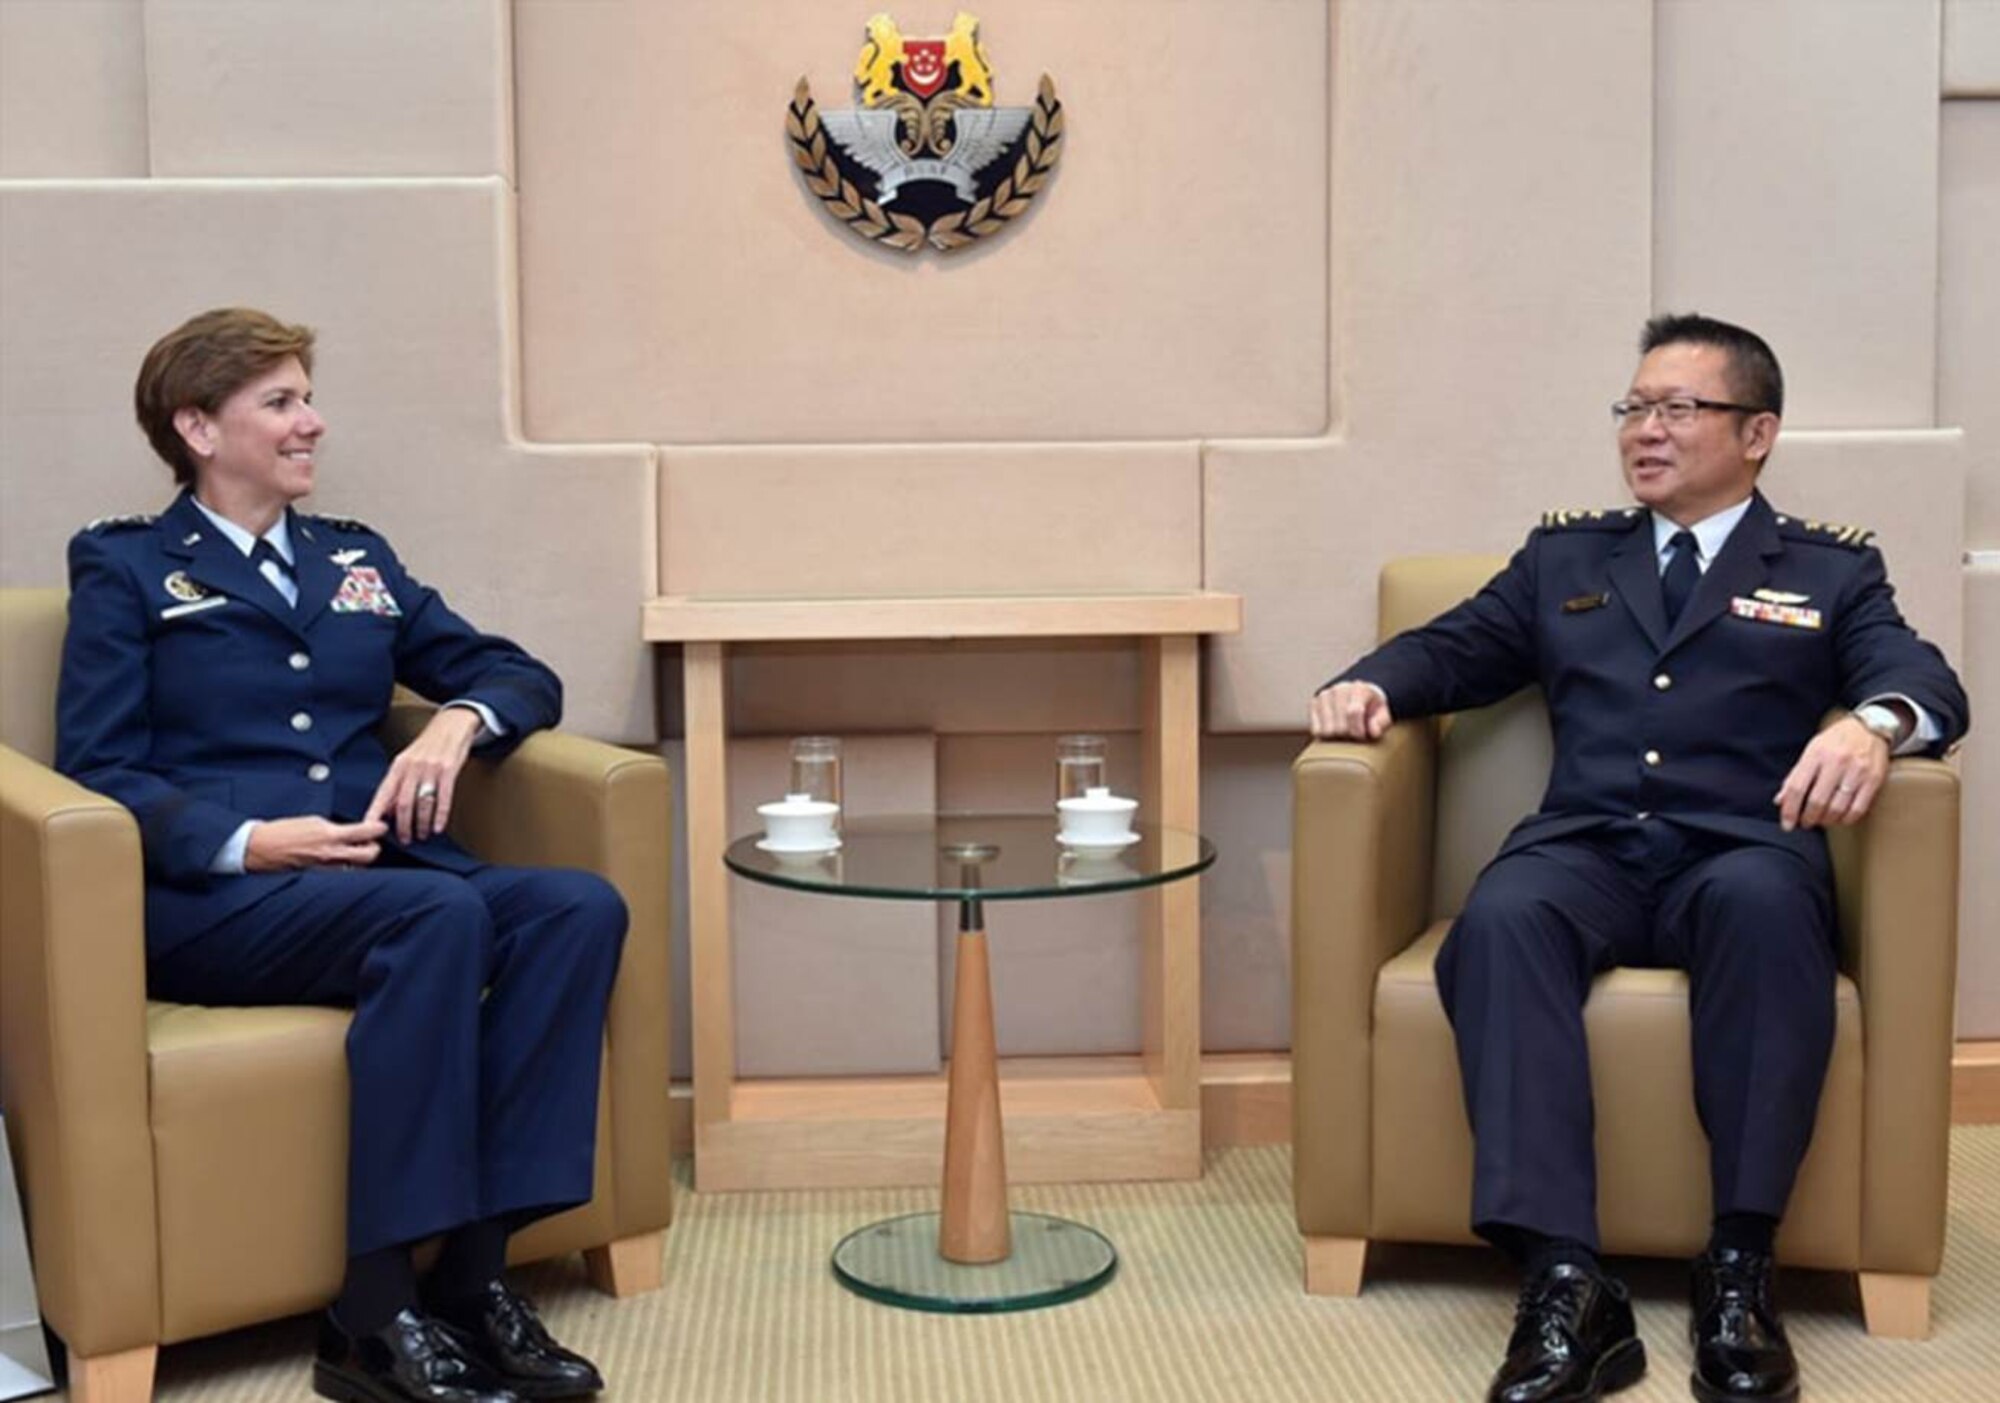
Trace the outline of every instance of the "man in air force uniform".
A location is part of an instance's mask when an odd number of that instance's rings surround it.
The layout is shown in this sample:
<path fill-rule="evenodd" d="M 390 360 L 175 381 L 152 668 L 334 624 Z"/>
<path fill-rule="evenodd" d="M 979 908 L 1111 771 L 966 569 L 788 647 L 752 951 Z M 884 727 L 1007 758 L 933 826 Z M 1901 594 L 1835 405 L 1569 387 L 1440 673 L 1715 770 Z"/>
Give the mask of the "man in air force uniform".
<path fill-rule="evenodd" d="M 1544 689 L 1553 733 L 1553 768 L 1540 810 L 1518 824 L 1479 879 L 1438 958 L 1438 986 L 1454 1029 L 1475 1149 L 1473 1227 L 1520 1263 L 1526 1281 L 1515 1333 L 1489 1396 L 1504 1403 L 1592 1398 L 1638 1380 L 1646 1365 L 1625 1292 L 1598 1263 L 1592 1097 L 1581 1009 L 1595 974 L 1614 965 L 1674 966 L 1689 971 L 1696 1107 L 1711 1144 L 1714 1233 L 1694 1272 L 1695 1395 L 1705 1400 L 1795 1398 L 1798 1371 L 1771 1296 L 1771 1243 L 1811 1134 L 1833 1037 L 1836 921 L 1824 826 L 1860 821 L 1883 783 L 1892 753 L 1940 753 L 1967 729 L 1968 701 L 1946 660 L 1904 624 L 1868 533 L 1799 520 L 1767 503 L 1755 483 L 1779 432 L 1783 387 L 1775 356 L 1755 334 L 1707 318 L 1681 315 L 1649 322 L 1629 395 L 1614 406 L 1623 470 L 1637 507 L 1553 513 L 1476 597 L 1362 658 L 1312 697 L 1313 734 L 1373 741 L 1397 718 L 1484 707 L 1531 683 Z"/>

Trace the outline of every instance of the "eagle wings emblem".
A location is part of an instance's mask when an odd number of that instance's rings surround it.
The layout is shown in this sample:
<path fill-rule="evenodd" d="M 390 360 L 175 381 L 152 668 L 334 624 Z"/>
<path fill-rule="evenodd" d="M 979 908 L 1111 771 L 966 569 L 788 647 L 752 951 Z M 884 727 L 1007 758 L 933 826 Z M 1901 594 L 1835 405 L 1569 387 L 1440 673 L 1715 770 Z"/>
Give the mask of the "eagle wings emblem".
<path fill-rule="evenodd" d="M 867 38 L 852 75 L 858 105 L 851 109 L 821 110 L 801 78 L 789 113 L 788 135 L 810 191 L 860 236 L 913 252 L 927 245 L 950 251 L 998 230 L 1022 212 L 1047 179 L 1061 153 L 1062 115 L 1051 81 L 1043 75 L 1034 107 L 995 107 L 993 73 L 976 17 L 961 11 L 945 37 L 906 37 L 887 13 L 867 20 Z"/>

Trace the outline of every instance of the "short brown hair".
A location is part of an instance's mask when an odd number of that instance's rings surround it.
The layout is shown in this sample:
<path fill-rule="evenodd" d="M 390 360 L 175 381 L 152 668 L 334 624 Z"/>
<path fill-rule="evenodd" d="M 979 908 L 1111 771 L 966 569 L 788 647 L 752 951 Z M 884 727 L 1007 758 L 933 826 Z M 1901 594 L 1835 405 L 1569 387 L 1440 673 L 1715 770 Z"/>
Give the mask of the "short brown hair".
<path fill-rule="evenodd" d="M 145 355 L 133 389 L 136 419 L 157 454 L 172 468 L 176 483 L 186 487 L 195 483 L 196 465 L 173 420 L 180 410 L 192 407 L 213 415 L 234 392 L 289 357 L 296 357 L 305 371 L 311 372 L 315 334 L 309 327 L 283 323 L 265 312 L 247 308 L 220 308 L 199 314 L 159 339 Z"/>

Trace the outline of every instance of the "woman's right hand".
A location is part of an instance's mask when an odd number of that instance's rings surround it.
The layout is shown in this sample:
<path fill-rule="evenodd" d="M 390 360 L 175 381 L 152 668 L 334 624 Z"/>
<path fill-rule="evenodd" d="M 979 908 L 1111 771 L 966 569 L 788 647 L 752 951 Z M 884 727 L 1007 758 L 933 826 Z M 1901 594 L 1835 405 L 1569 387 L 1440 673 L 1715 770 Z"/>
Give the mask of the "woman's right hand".
<path fill-rule="evenodd" d="M 378 819 L 339 824 L 314 815 L 259 821 L 250 831 L 244 855 L 244 869 L 252 873 L 284 871 L 323 866 L 365 866 L 375 861 L 380 852 L 379 841 L 388 826 Z"/>

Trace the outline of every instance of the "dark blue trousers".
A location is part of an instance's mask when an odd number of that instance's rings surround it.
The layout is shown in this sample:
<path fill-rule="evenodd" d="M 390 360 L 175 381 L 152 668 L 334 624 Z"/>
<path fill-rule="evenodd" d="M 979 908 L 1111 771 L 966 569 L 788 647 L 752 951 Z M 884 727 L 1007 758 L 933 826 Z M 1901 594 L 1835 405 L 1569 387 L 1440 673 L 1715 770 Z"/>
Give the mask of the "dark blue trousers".
<path fill-rule="evenodd" d="M 1466 1104 L 1475 1139 L 1474 1230 L 1485 1236 L 1506 1225 L 1598 1245 L 1593 1103 L 1582 1011 L 1594 976 L 1614 966 L 1679 967 L 1689 972 L 1692 1066 L 1698 1115 L 1709 1139 L 1714 1211 L 1782 1215 L 1813 1128 L 1833 1040 L 1836 923 L 1829 871 L 1785 848 L 1737 842 L 1653 819 L 1624 821 L 1508 853 L 1484 870 L 1438 956 L 1439 991 L 1455 1034 Z"/>
<path fill-rule="evenodd" d="M 579 871 L 488 866 L 466 876 L 418 867 L 312 870 L 149 963 L 149 986 L 155 998 L 211 1005 L 326 1004 L 355 1008 L 346 1046 L 351 1083 L 347 1250 L 351 1256 L 418 1239 L 476 1220 L 505 1215 L 516 1224 L 590 1198 L 603 1026 L 627 922 L 623 899 L 600 877 Z"/>

